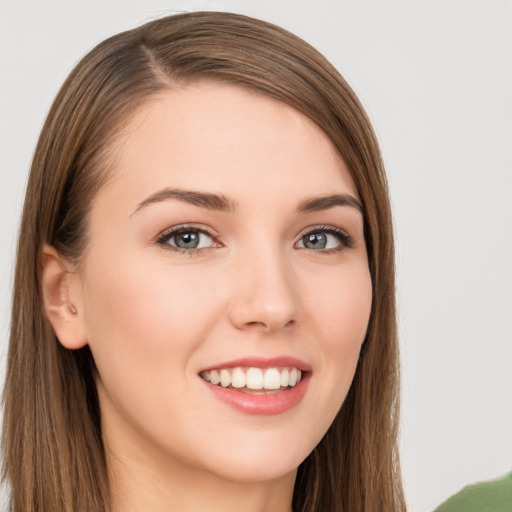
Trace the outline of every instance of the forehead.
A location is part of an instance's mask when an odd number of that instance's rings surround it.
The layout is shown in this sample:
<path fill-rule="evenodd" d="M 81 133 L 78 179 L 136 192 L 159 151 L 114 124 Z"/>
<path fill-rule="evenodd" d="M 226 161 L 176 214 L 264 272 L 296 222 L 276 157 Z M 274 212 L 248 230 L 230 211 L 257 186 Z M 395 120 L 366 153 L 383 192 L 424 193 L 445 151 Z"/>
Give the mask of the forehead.
<path fill-rule="evenodd" d="M 180 187 L 232 195 L 237 199 L 250 198 L 257 194 L 269 200 L 282 198 L 284 193 L 290 196 L 310 195 L 347 192 L 357 197 L 357 190 L 343 161 L 326 135 L 313 121 L 284 103 L 236 86 L 206 82 L 176 88 L 154 97 L 138 109 L 123 129 L 116 143 L 114 173 L 104 193 L 123 190 L 124 197 L 133 197 L 134 201 L 163 187 Z"/>

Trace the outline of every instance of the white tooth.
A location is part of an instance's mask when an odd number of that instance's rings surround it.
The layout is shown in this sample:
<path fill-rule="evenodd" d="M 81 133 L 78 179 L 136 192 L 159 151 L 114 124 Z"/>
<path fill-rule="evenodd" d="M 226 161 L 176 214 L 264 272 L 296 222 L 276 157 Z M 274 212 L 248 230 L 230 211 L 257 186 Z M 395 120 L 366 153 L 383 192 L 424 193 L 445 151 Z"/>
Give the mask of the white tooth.
<path fill-rule="evenodd" d="M 263 389 L 263 374 L 260 368 L 249 368 L 246 374 L 246 384 L 247 388 L 252 389 Z"/>
<path fill-rule="evenodd" d="M 289 384 L 289 373 L 288 369 L 285 369 L 281 371 L 281 373 L 280 382 L 281 386 L 287 387 Z"/>
<path fill-rule="evenodd" d="M 234 388 L 242 388 L 246 386 L 246 377 L 244 371 L 239 368 L 235 368 L 232 374 L 231 379 L 231 383 Z"/>
<path fill-rule="evenodd" d="M 222 387 L 228 387 L 231 383 L 231 377 L 228 371 L 224 369 L 223 368 L 220 372 L 220 382 Z"/>
<path fill-rule="evenodd" d="M 289 378 L 289 386 L 295 386 L 297 382 L 297 376 L 298 376 L 296 368 L 293 368 L 290 373 Z"/>
<path fill-rule="evenodd" d="M 208 371 L 202 371 L 204 372 L 200 372 L 202 373 L 200 374 L 203 379 L 209 382 L 210 380 L 210 375 Z"/>
<path fill-rule="evenodd" d="M 280 380 L 280 376 L 279 371 L 275 368 L 270 368 L 266 370 L 264 377 L 264 389 L 279 389 L 281 385 Z"/>
<path fill-rule="evenodd" d="M 218 371 L 217 370 L 213 370 L 211 371 L 210 372 L 210 382 L 215 385 L 219 384 L 220 382 L 220 376 Z"/>
<path fill-rule="evenodd" d="M 297 384 L 301 381 L 302 375 L 301 371 L 299 370 L 297 370 L 297 379 L 296 384 Z"/>

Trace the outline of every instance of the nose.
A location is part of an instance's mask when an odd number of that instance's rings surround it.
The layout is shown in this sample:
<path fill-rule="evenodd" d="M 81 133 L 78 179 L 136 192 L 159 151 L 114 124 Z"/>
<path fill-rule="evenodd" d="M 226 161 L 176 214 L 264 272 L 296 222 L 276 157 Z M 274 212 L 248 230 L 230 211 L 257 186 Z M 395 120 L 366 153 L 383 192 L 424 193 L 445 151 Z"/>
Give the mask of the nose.
<path fill-rule="evenodd" d="M 239 262 L 237 273 L 233 278 L 233 290 L 229 313 L 231 322 L 236 328 L 243 330 L 251 329 L 269 333 L 294 325 L 297 321 L 299 306 L 298 295 L 294 287 L 295 284 L 290 266 L 278 250 L 267 249 L 253 254 Z"/>

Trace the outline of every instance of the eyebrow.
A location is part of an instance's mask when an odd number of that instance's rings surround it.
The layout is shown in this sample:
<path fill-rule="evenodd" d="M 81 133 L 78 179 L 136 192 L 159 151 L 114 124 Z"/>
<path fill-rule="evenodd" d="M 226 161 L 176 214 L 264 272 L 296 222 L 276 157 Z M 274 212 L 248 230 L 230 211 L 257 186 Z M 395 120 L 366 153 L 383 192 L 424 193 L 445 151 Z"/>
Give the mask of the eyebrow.
<path fill-rule="evenodd" d="M 140 202 L 130 216 L 134 214 L 148 205 L 169 200 L 176 200 L 180 201 L 211 210 L 230 212 L 236 211 L 237 203 L 222 195 L 212 193 L 195 191 L 173 188 L 164 188 Z M 300 203 L 297 209 L 298 213 L 306 213 L 325 210 L 337 206 L 347 206 L 352 207 L 363 213 L 363 206 L 361 202 L 353 196 L 346 194 L 333 194 L 324 196 L 307 198 Z"/>
<path fill-rule="evenodd" d="M 333 194 L 320 197 L 315 197 L 307 199 L 301 202 L 298 208 L 298 212 L 311 212 L 325 210 L 337 206 L 347 206 L 355 208 L 360 212 L 364 213 L 363 205 L 359 200 L 352 196 L 347 194 Z"/>
<path fill-rule="evenodd" d="M 224 211 L 235 211 L 237 204 L 224 196 L 211 193 L 194 191 L 172 188 L 165 188 L 148 197 L 140 203 L 131 215 L 134 214 L 143 208 L 151 204 L 169 200 L 177 200 L 211 210 Z"/>

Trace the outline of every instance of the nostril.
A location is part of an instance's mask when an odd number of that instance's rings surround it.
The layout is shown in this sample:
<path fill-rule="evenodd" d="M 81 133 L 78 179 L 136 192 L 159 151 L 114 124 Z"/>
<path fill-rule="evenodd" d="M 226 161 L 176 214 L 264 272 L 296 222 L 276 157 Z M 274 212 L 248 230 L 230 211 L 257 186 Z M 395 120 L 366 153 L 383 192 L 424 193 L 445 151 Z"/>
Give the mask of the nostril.
<path fill-rule="evenodd" d="M 270 319 L 267 321 L 253 321 L 247 322 L 243 325 L 246 327 L 258 329 L 258 328 L 265 331 L 272 331 L 281 328 L 288 328 L 296 324 L 296 320 L 292 319 L 285 323 L 278 320 L 280 319 Z"/>

